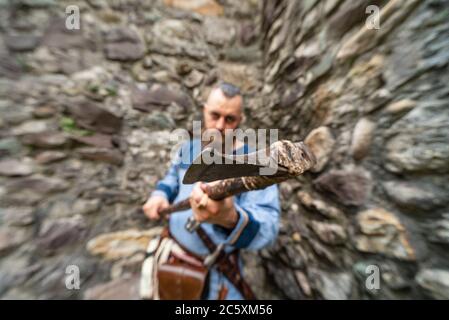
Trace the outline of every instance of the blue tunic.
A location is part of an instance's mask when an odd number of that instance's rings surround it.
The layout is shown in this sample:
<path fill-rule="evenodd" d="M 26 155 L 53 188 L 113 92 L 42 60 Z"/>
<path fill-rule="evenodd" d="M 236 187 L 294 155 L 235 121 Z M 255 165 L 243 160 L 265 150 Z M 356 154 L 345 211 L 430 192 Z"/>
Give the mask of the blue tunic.
<path fill-rule="evenodd" d="M 264 189 L 243 193 L 234 197 L 234 204 L 239 217 L 237 224 L 231 231 L 220 226 L 208 223 L 201 223 L 204 229 L 215 244 L 224 243 L 226 252 L 238 249 L 258 250 L 273 243 L 278 233 L 280 209 L 278 187 L 274 185 Z M 177 158 L 173 160 L 165 177 L 157 183 L 156 190 L 152 192 L 152 196 L 156 195 L 166 197 L 170 203 L 175 203 L 189 197 L 194 185 L 183 184 L 182 180 L 188 167 L 201 152 L 201 141 L 193 140 L 183 144 L 180 149 Z M 169 221 L 169 229 L 174 238 L 186 248 L 197 255 L 205 256 L 209 254 L 208 250 L 195 232 L 189 233 L 185 228 L 186 221 L 192 214 L 192 209 L 171 214 Z M 226 299 L 243 299 L 241 293 L 229 282 L 225 276 L 212 267 L 210 275 L 208 299 L 217 299 L 222 283 L 229 289 Z M 249 147 L 245 146 L 236 151 L 237 154 L 247 153 Z"/>

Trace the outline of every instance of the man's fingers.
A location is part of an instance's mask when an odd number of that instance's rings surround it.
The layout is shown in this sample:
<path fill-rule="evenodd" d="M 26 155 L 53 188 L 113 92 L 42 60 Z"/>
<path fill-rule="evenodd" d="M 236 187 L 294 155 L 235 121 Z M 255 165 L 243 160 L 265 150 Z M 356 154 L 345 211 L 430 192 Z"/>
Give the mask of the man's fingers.
<path fill-rule="evenodd" d="M 164 209 L 170 206 L 168 200 L 163 197 L 159 197 L 155 196 L 157 197 L 152 197 L 144 204 L 142 208 L 144 212 L 145 215 L 150 219 L 155 220 L 159 219 L 161 215 L 158 213 L 163 209 Z"/>
<path fill-rule="evenodd" d="M 201 188 L 201 186 L 202 185 L 199 184 L 195 185 L 192 191 L 191 198 L 197 203 L 195 204 L 199 204 L 204 194 L 204 193 Z"/>
<path fill-rule="evenodd" d="M 151 209 L 148 205 L 147 203 L 143 205 L 142 209 L 145 215 L 149 218 L 150 218 L 150 213 Z"/>
<path fill-rule="evenodd" d="M 209 217 L 208 213 L 204 210 L 200 209 L 197 209 L 193 211 L 193 215 L 196 221 L 201 222 L 206 221 Z"/>
<path fill-rule="evenodd" d="M 160 207 L 159 211 L 165 209 L 169 207 L 169 203 L 167 202 L 163 202 Z"/>
<path fill-rule="evenodd" d="M 153 207 L 150 211 L 150 219 L 155 219 L 153 220 L 159 219 L 158 207 L 157 209 L 157 207 Z"/>
<path fill-rule="evenodd" d="M 158 208 L 159 207 L 153 204 L 146 204 L 145 206 L 144 204 L 143 210 L 146 216 L 150 219 L 159 219 Z"/>
<path fill-rule="evenodd" d="M 204 193 L 201 198 L 198 204 L 198 207 L 202 209 L 203 208 L 207 207 L 208 202 L 209 198 L 208 198 L 207 194 Z"/>
<path fill-rule="evenodd" d="M 209 184 L 204 183 L 200 183 L 200 187 L 203 192 L 207 193 L 208 185 Z"/>
<path fill-rule="evenodd" d="M 204 184 L 200 183 L 196 185 L 195 186 L 192 192 L 191 196 L 194 200 L 194 201 L 193 205 L 191 202 L 191 205 L 195 206 L 198 208 L 202 209 L 206 207 L 208 203 L 209 198 L 207 194 L 202 190 Z"/>

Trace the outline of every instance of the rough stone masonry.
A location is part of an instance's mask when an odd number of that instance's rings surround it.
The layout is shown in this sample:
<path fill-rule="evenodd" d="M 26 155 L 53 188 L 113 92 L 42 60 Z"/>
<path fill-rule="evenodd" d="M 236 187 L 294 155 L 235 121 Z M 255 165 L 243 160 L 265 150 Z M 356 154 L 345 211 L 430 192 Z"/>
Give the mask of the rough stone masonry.
<path fill-rule="evenodd" d="M 247 128 L 279 128 L 282 139 L 305 140 L 319 158 L 313 172 L 281 185 L 283 211 L 280 235 L 275 245 L 257 254 L 245 253 L 248 278 L 260 298 L 323 299 L 449 298 L 449 109 L 449 2 L 445 0 L 300 1 L 212 0 L 92 0 L 82 1 L 28 0 L 0 1 L 0 298 L 78 299 L 137 298 L 136 285 L 145 245 L 161 229 L 136 211 L 169 164 L 170 130 L 187 127 L 200 116 L 202 98 L 218 78 L 240 85 L 245 93 Z M 81 15 L 81 30 L 65 29 L 65 7 L 78 4 Z M 81 281 L 80 290 L 68 290 L 63 283 L 67 265 L 79 266 Z M 380 30 L 365 27 L 367 5 L 380 6 Z M 366 287 L 367 266 L 376 265 L 380 271 L 380 289 Z"/>

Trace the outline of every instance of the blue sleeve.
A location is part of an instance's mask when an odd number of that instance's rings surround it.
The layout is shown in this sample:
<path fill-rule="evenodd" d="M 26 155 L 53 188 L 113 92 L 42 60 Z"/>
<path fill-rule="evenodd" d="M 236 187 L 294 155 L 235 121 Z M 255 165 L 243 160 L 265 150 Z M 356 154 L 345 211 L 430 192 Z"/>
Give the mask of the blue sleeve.
<path fill-rule="evenodd" d="M 176 159 L 171 162 L 170 167 L 164 178 L 157 182 L 155 190 L 151 194 L 151 196 L 161 196 L 166 198 L 170 203 L 174 201 L 179 191 L 179 170 L 181 153 L 182 147 Z"/>
<path fill-rule="evenodd" d="M 252 250 L 258 250 L 273 243 L 277 236 L 279 228 L 280 208 L 278 187 L 275 185 L 263 189 L 244 193 L 238 197 L 234 198 L 234 202 L 236 210 L 239 215 L 239 219 L 236 226 L 228 234 L 226 238 L 225 244 L 234 246 L 236 248 L 244 248 Z"/>

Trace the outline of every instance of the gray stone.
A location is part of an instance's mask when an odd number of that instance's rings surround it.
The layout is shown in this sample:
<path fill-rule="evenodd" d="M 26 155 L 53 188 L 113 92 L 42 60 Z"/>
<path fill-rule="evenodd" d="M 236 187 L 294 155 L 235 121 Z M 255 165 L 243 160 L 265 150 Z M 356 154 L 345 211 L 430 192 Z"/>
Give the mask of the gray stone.
<path fill-rule="evenodd" d="M 73 205 L 73 211 L 75 214 L 79 214 L 83 215 L 95 213 L 99 211 L 100 209 L 101 202 L 97 199 L 86 200 L 84 199 L 78 199 Z"/>
<path fill-rule="evenodd" d="M 175 69 L 177 74 L 181 76 L 185 76 L 191 72 L 193 68 L 191 64 L 189 62 L 183 61 L 178 61 L 176 64 Z"/>
<path fill-rule="evenodd" d="M 42 194 L 49 194 L 54 192 L 58 192 L 66 190 L 70 186 L 67 182 L 59 178 L 53 178 L 47 177 L 40 175 L 33 175 L 33 176 L 22 178 L 16 179 L 6 184 L 6 189 L 10 192 L 14 192 L 27 190 L 31 190 L 37 193 Z"/>
<path fill-rule="evenodd" d="M 137 32 L 135 30 L 128 28 L 115 28 L 110 30 L 106 33 L 104 38 L 106 43 L 105 48 L 105 54 L 108 59 L 120 61 L 134 61 L 143 58 L 146 52 L 145 44 L 144 43 Z"/>
<path fill-rule="evenodd" d="M 136 254 L 131 257 L 114 262 L 111 268 L 111 272 L 110 273 L 111 279 L 116 279 L 128 277 L 134 275 L 140 274 L 142 268 L 142 264 L 145 258 L 145 254 L 142 252 Z"/>
<path fill-rule="evenodd" d="M 200 72 L 195 69 L 188 74 L 184 80 L 184 84 L 189 88 L 193 88 L 199 85 L 200 85 L 204 78 L 204 75 Z"/>
<path fill-rule="evenodd" d="M 40 153 L 35 157 L 36 164 L 47 164 L 56 162 L 64 159 L 68 156 L 65 152 L 59 151 L 44 151 Z"/>
<path fill-rule="evenodd" d="M 139 284 L 140 276 L 135 276 L 130 278 L 117 279 L 106 283 L 99 284 L 86 290 L 84 297 L 85 300 L 139 300 Z"/>
<path fill-rule="evenodd" d="M 309 271 L 309 277 L 316 288 L 320 293 L 323 298 L 327 300 L 345 300 L 350 299 L 352 291 L 353 279 L 350 273 L 343 272 L 337 273 L 332 273 L 321 270 L 311 268 Z"/>
<path fill-rule="evenodd" d="M 8 54 L 0 51 L 0 76 L 5 77 L 11 79 L 18 79 L 23 73 L 23 65 L 21 65 L 17 59 L 11 55 Z"/>
<path fill-rule="evenodd" d="M 335 140 L 329 128 L 324 126 L 322 126 L 311 131 L 304 141 L 305 143 L 310 149 L 314 154 L 317 159 L 317 162 L 311 171 L 315 172 L 321 172 L 328 162 L 330 158 L 333 148 L 335 144 Z"/>
<path fill-rule="evenodd" d="M 405 290 L 410 288 L 410 284 L 409 280 L 405 278 L 404 272 L 399 269 L 393 262 L 365 261 L 359 261 L 353 265 L 353 270 L 358 279 L 359 279 L 361 288 L 370 294 L 378 296 L 384 293 L 382 287 L 385 283 L 390 288 L 394 290 Z M 365 284 L 376 284 L 377 279 L 379 287 L 374 286 L 370 288 Z M 377 277 L 376 271 L 379 271 L 378 278 Z"/>
<path fill-rule="evenodd" d="M 300 269 L 304 268 L 306 260 L 304 256 L 304 252 L 301 246 L 299 245 L 294 245 L 290 243 L 286 243 L 286 245 L 282 248 L 280 253 L 278 253 L 280 260 L 290 267 L 296 269 Z"/>
<path fill-rule="evenodd" d="M 308 280 L 306 275 L 303 272 L 299 271 L 295 271 L 295 273 L 296 279 L 301 288 L 302 291 L 306 296 L 311 297 L 312 295 L 312 291 L 311 286 Z"/>
<path fill-rule="evenodd" d="M 311 237 L 308 241 L 312 249 L 313 253 L 315 253 L 320 259 L 325 261 L 330 264 L 335 266 L 339 265 L 339 257 L 338 257 L 336 252 L 332 251 L 318 241 L 312 238 Z"/>
<path fill-rule="evenodd" d="M 3 160 L 0 160 L 0 176 L 12 176 L 10 177 L 19 176 L 26 176 L 31 175 L 34 171 L 35 169 L 32 162 L 30 161 L 22 161 L 14 159 L 7 159 Z"/>
<path fill-rule="evenodd" d="M 0 265 L 0 295 L 10 289 L 14 287 L 19 287 L 37 271 L 38 271 L 40 267 L 39 263 L 32 264 L 30 265 L 29 257 L 20 249 L 16 250 L 8 256 L 8 259 L 4 259 Z"/>
<path fill-rule="evenodd" d="M 121 203 L 134 204 L 139 201 L 139 197 L 136 193 L 125 190 L 117 190 L 107 189 L 103 187 L 97 190 L 90 192 L 89 197 L 92 198 L 97 198 L 101 200 L 105 205 L 110 205 L 116 203 Z"/>
<path fill-rule="evenodd" d="M 345 243 L 347 239 L 346 233 L 342 226 L 339 225 L 316 221 L 312 221 L 311 226 L 313 230 L 324 243 L 332 245 L 340 245 Z"/>
<path fill-rule="evenodd" d="M 33 134 L 26 134 L 21 137 L 21 140 L 23 144 L 32 146 L 40 148 L 56 148 L 61 147 L 67 144 L 68 138 L 66 134 L 61 132 L 40 132 Z"/>
<path fill-rule="evenodd" d="M 75 118 L 76 124 L 83 128 L 90 130 L 96 131 L 107 134 L 111 134 L 120 132 L 122 125 L 122 119 L 111 112 L 107 110 L 100 107 L 96 104 L 86 100 L 85 100 L 73 103 L 70 103 L 67 107 L 68 112 Z"/>
<path fill-rule="evenodd" d="M 281 268 L 277 265 L 273 263 L 269 262 L 267 265 L 269 274 L 272 275 L 277 286 L 285 295 L 288 299 L 297 300 L 302 299 L 304 296 L 301 290 L 296 282 L 296 278 L 294 272 L 287 269 Z"/>
<path fill-rule="evenodd" d="M 358 206 L 363 205 L 370 195 L 372 187 L 372 180 L 369 173 L 357 167 L 356 169 L 332 170 L 321 175 L 314 181 L 314 185 L 320 190 L 330 193 L 335 196 L 338 201 L 345 205 L 349 205 Z"/>
<path fill-rule="evenodd" d="M 301 203 L 307 208 L 311 210 L 316 211 L 328 218 L 340 220 L 344 219 L 344 214 L 337 208 L 329 204 L 322 200 L 315 198 L 311 194 L 304 191 L 300 191 L 296 194 Z"/>
<path fill-rule="evenodd" d="M 31 207 L 10 207 L 8 208 L 0 208 L 0 220 L 1 224 L 5 225 L 16 226 L 26 226 L 32 224 L 34 221 L 34 209 Z"/>
<path fill-rule="evenodd" d="M 94 262 L 87 259 L 79 253 L 72 253 L 69 249 L 59 256 L 45 257 L 48 259 L 40 259 L 41 264 L 41 268 L 27 280 L 27 285 L 34 287 L 33 293 L 42 299 L 80 299 L 81 297 L 80 291 L 83 290 L 83 285 L 88 285 L 93 275 L 101 270 Z M 65 280 L 67 275 L 66 270 L 74 270 L 67 267 L 76 265 L 80 271 L 80 290 L 68 290 L 65 284 Z"/>
<path fill-rule="evenodd" d="M 353 132 L 352 139 L 351 150 L 353 158 L 357 160 L 361 160 L 363 158 L 367 155 L 372 141 L 375 128 L 375 123 L 370 120 L 366 118 L 361 118 L 357 123 L 355 127 Z"/>
<path fill-rule="evenodd" d="M 148 112 L 153 110 L 155 106 L 167 106 L 171 104 L 171 103 L 175 103 L 184 108 L 190 108 L 191 104 L 190 98 L 184 93 L 179 91 L 177 92 L 165 86 L 158 85 L 154 85 L 148 90 L 135 90 L 132 97 L 133 101 L 133 108 L 142 111 Z"/>
<path fill-rule="evenodd" d="M 48 25 L 48 27 L 42 40 L 42 44 L 51 48 L 55 48 L 64 50 L 73 49 L 81 49 L 88 45 L 87 41 L 83 37 L 82 32 L 82 28 L 79 30 L 71 30 L 67 29 L 65 24 L 67 20 L 64 18 L 53 18 Z"/>
<path fill-rule="evenodd" d="M 21 5 L 33 8 L 44 8 L 55 5 L 57 1 L 53 0 L 17 0 L 16 3 Z"/>
<path fill-rule="evenodd" d="M 47 218 L 60 218 L 73 216 L 74 214 L 71 201 L 63 196 L 62 197 L 53 202 L 49 208 L 47 216 Z"/>
<path fill-rule="evenodd" d="M 19 108 L 9 101 L 6 101 L 0 105 L 0 109 L 3 114 L 3 119 L 4 123 L 10 125 L 17 125 L 28 120 L 32 119 L 32 107 L 28 106 L 23 106 Z"/>
<path fill-rule="evenodd" d="M 108 7 L 108 5 L 107 0 L 87 0 L 87 1 L 89 4 L 90 5 L 96 9 L 104 9 Z"/>
<path fill-rule="evenodd" d="M 420 172 L 449 173 L 449 145 L 445 142 L 449 141 L 449 130 L 444 130 L 449 122 L 448 101 L 437 100 L 421 102 L 411 111 L 393 125 L 386 133 L 391 137 L 387 142 L 385 149 L 386 168 L 391 171 L 396 172 Z"/>
<path fill-rule="evenodd" d="M 105 148 L 113 148 L 114 146 L 112 140 L 112 136 L 99 133 L 94 133 L 96 134 L 85 136 L 71 136 L 70 138 L 73 140 L 82 144 L 94 147 Z"/>
<path fill-rule="evenodd" d="M 22 146 L 18 139 L 14 137 L 12 137 L 8 138 L 0 139 L 0 157 L 9 156 L 11 156 L 17 154 L 22 150 Z"/>
<path fill-rule="evenodd" d="M 123 162 L 124 156 L 119 150 L 115 149 L 103 148 L 99 148 L 83 147 L 76 150 L 79 155 L 83 158 L 88 160 L 104 162 L 120 166 Z"/>
<path fill-rule="evenodd" d="M 86 247 L 89 253 L 93 255 L 99 255 L 106 260 L 118 260 L 131 257 L 140 252 L 145 251 L 150 240 L 160 235 L 162 230 L 159 226 L 148 230 L 140 230 L 134 229 L 124 230 L 117 232 L 113 232 L 99 235 L 94 238 L 89 240 Z"/>
<path fill-rule="evenodd" d="M 396 2 L 391 3 L 389 6 L 384 6 L 379 13 L 381 15 L 385 18 L 384 21 L 383 28 L 373 28 L 363 27 L 357 32 L 352 35 L 341 47 L 338 54 L 338 58 L 342 60 L 348 59 L 362 54 L 378 45 L 384 38 L 393 33 L 395 28 L 397 27 L 410 15 L 420 2 L 417 0 L 411 0 L 402 5 Z M 382 4 L 382 0 L 376 1 L 361 1 L 356 4 L 351 4 L 356 11 L 347 11 L 352 16 L 335 16 L 336 19 L 332 21 L 332 32 L 337 26 L 338 22 L 337 18 L 343 19 L 342 26 L 345 26 L 351 20 L 350 28 L 354 22 L 355 23 L 354 19 L 363 19 L 362 12 L 364 8 L 368 8 L 368 5 L 377 5 L 378 7 Z M 410 56 L 410 52 L 406 48 L 402 49 Z M 403 57 L 408 55 L 402 55 L 402 59 L 407 60 Z M 345 27 L 343 31 L 349 31 Z M 360 4 L 362 6 L 357 8 Z M 370 22 L 366 20 L 368 24 Z"/>
<path fill-rule="evenodd" d="M 15 135 L 36 134 L 51 130 L 53 126 L 52 124 L 45 120 L 32 120 L 23 123 L 19 126 L 13 128 L 11 132 Z"/>
<path fill-rule="evenodd" d="M 392 103 L 390 104 L 385 108 L 385 112 L 391 114 L 396 114 L 405 113 L 413 109 L 417 104 L 417 102 L 409 99 L 404 99 Z"/>
<path fill-rule="evenodd" d="M 171 118 L 169 114 L 162 112 L 152 112 L 152 113 L 148 115 L 148 117 L 143 118 L 142 123 L 145 127 L 152 128 L 156 128 L 161 130 L 168 129 L 174 129 L 176 128 L 176 124 L 172 117 Z"/>
<path fill-rule="evenodd" d="M 247 250 L 241 252 L 241 256 L 243 261 L 243 268 L 242 273 L 245 275 L 245 279 L 253 290 L 253 292 L 257 292 L 257 299 L 282 299 L 280 292 L 276 291 L 267 274 L 264 267 L 262 258 L 256 252 L 252 252 Z"/>
<path fill-rule="evenodd" d="M 380 263 L 380 269 L 382 280 L 390 288 L 394 290 L 402 290 L 410 288 L 411 286 L 410 280 L 407 277 L 403 270 L 400 269 L 398 265 L 390 262 Z"/>
<path fill-rule="evenodd" d="M 394 214 L 383 209 L 379 208 L 373 208 L 358 213 L 356 218 L 360 230 L 360 234 L 356 235 L 354 239 L 355 245 L 358 250 L 365 252 L 378 253 L 404 260 L 412 261 L 416 260 L 416 255 L 414 249 L 409 242 L 407 232 L 404 226 Z"/>
<path fill-rule="evenodd" d="M 207 16 L 219 16 L 223 14 L 224 10 L 223 6 L 220 5 L 217 1 L 213 0 L 164 0 L 164 4 L 168 6 L 183 10 L 198 13 Z"/>
<path fill-rule="evenodd" d="M 86 223 L 80 215 L 76 215 L 69 218 L 61 218 L 53 220 L 46 220 L 41 227 L 37 241 L 39 248 L 46 251 L 50 250 L 54 250 L 66 245 L 75 243 L 84 237 L 86 230 Z"/>
<path fill-rule="evenodd" d="M 233 46 L 235 47 L 230 47 L 222 49 L 225 60 L 232 62 L 241 62 L 251 63 L 260 59 L 261 59 L 261 54 L 258 47 L 254 46 L 248 47 L 237 47 Z M 282 105 L 286 104 L 286 105 L 290 102 L 289 98 L 282 102 Z M 290 96 L 294 96 L 293 94 Z"/>
<path fill-rule="evenodd" d="M 232 83 L 240 87 L 243 92 L 250 92 L 255 90 L 261 85 L 260 80 L 260 74 L 255 66 L 247 63 L 239 63 L 223 62 L 218 65 L 218 76 L 220 80 Z"/>
<path fill-rule="evenodd" d="M 154 75 L 157 73 L 152 73 L 151 71 L 145 68 L 142 61 L 139 61 L 133 64 L 132 71 L 133 76 L 137 81 L 142 82 L 148 82 L 153 78 L 158 78 Z"/>
<path fill-rule="evenodd" d="M 245 46 L 248 46 L 252 44 L 256 39 L 258 34 L 257 33 L 256 26 L 251 22 L 247 22 L 249 23 L 243 23 L 240 28 L 239 33 L 239 39 L 241 44 Z"/>
<path fill-rule="evenodd" d="M 151 34 L 146 35 L 149 51 L 165 55 L 179 55 L 191 57 L 199 60 L 203 59 L 207 59 L 209 49 L 203 40 L 199 37 L 202 33 L 200 28 L 184 20 L 172 19 L 162 19 L 154 24 Z"/>
<path fill-rule="evenodd" d="M 382 184 L 389 198 L 399 206 L 406 209 L 423 210 L 431 210 L 443 206 L 447 203 L 447 195 L 430 184 L 416 184 L 404 182 L 389 181 Z"/>
<path fill-rule="evenodd" d="M 428 232 L 426 233 L 426 237 L 431 241 L 433 242 L 445 244 L 449 244 L 449 213 L 444 213 L 446 214 L 443 214 L 441 219 L 436 220 L 432 219 L 427 225 Z"/>
<path fill-rule="evenodd" d="M 445 300 L 449 299 L 449 271 L 442 269 L 438 269 L 424 269 L 419 272 L 416 276 L 416 280 L 420 287 L 424 289 L 432 298 L 437 299 Z"/>
<path fill-rule="evenodd" d="M 10 250 L 14 249 L 27 241 L 32 235 L 29 230 L 19 227 L 8 227 L 2 226 L 0 229 L 0 255 Z"/>
<path fill-rule="evenodd" d="M 226 19 L 222 18 L 206 18 L 203 23 L 205 34 L 206 40 L 210 43 L 214 45 L 221 46 L 225 46 L 230 44 L 235 38 L 236 34 L 235 23 L 231 20 Z"/>
<path fill-rule="evenodd" d="M 36 36 L 31 34 L 19 34 L 17 35 L 8 35 L 5 39 L 6 46 L 12 51 L 21 52 L 34 50 L 38 45 L 40 39 Z"/>
<path fill-rule="evenodd" d="M 41 118 L 43 119 L 45 118 L 49 118 L 53 116 L 57 113 L 58 109 L 52 106 L 43 105 L 38 107 L 33 110 L 33 116 L 37 118 Z"/>

